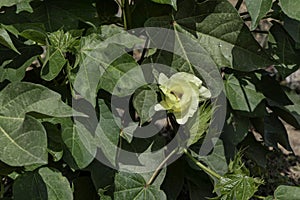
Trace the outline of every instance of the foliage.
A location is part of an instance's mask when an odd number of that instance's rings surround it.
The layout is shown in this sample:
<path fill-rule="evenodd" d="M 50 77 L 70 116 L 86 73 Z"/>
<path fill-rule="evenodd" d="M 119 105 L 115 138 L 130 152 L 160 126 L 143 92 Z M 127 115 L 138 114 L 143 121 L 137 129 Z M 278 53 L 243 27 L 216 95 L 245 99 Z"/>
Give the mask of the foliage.
<path fill-rule="evenodd" d="M 300 107 L 299 94 L 283 85 L 281 81 L 299 68 L 300 44 L 300 17 L 298 0 L 245 0 L 247 13 L 238 13 L 242 0 L 238 0 L 235 6 L 225 0 L 74 0 L 0 0 L 0 191 L 0 199 L 160 199 L 180 199 L 184 196 L 190 199 L 234 199 L 245 200 L 253 197 L 269 199 L 298 199 L 300 191 L 299 187 L 281 185 L 271 194 L 260 194 L 259 185 L 263 184 L 263 174 L 268 146 L 279 152 L 279 145 L 292 152 L 283 120 L 295 128 L 300 129 Z M 181 124 L 177 124 L 175 113 L 155 110 L 155 106 L 165 98 L 158 81 L 160 72 L 169 77 L 179 72 L 184 72 L 198 77 L 214 98 L 223 92 L 226 96 L 227 110 L 223 113 L 225 122 L 220 139 L 210 138 L 215 147 L 204 155 L 196 154 L 211 132 L 218 134 L 212 125 L 220 116 L 214 115 L 218 108 L 213 99 L 196 102 L 196 110 Z M 140 166 L 136 166 L 135 173 L 129 170 L 130 162 L 149 164 L 150 171 L 140 172 Z M 260 173 L 252 174 L 243 162 L 245 158 L 252 161 Z M 171 30 L 174 35 L 163 32 L 150 33 L 150 29 L 134 29 L 145 27 L 158 27 L 165 31 Z M 268 45 L 261 46 L 255 38 L 259 34 L 266 34 Z M 267 19 L 272 25 L 270 29 L 262 30 L 261 22 Z M 165 50 L 151 46 L 156 39 L 164 44 Z M 253 139 L 253 130 L 261 135 L 263 143 Z M 130 158 L 126 151 L 134 153 L 138 157 Z M 175 147 L 169 148 L 170 141 L 175 141 Z M 173 157 L 177 159 L 174 163 L 168 164 Z M 216 70 L 210 70 L 208 66 L 216 66 Z M 238 152 L 243 147 L 243 156 Z M 169 96 L 175 94 L 169 91 Z"/>

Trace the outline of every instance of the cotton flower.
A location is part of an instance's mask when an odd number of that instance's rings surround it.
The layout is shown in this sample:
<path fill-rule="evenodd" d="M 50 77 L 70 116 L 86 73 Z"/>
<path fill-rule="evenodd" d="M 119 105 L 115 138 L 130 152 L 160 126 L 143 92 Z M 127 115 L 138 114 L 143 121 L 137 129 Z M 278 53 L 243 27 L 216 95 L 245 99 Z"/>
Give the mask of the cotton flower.
<path fill-rule="evenodd" d="M 187 122 L 188 118 L 193 116 L 193 114 L 197 111 L 199 102 L 207 100 L 211 97 L 211 93 L 206 87 L 202 86 L 202 81 L 197 77 L 195 75 L 184 72 L 179 72 L 172 75 L 169 79 L 164 73 L 160 73 L 158 81 L 159 87 L 163 94 L 163 99 L 160 103 L 155 105 L 155 111 L 163 110 L 167 110 L 175 115 L 176 120 L 178 124 L 184 124 Z"/>

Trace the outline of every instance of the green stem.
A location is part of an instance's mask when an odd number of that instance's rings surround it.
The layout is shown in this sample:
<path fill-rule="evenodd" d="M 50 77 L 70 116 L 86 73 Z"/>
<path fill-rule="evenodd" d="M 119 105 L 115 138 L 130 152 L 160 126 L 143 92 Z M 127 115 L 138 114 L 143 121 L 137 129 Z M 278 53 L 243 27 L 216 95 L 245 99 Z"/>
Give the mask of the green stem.
<path fill-rule="evenodd" d="M 259 199 L 265 199 L 267 197 L 256 195 L 255 195 L 252 197 Z"/>
<path fill-rule="evenodd" d="M 220 177 L 222 176 L 218 174 L 214 171 L 210 169 L 197 160 L 189 153 L 187 149 L 184 149 L 184 153 L 199 167 L 208 174 L 218 179 L 222 178 Z"/>
<path fill-rule="evenodd" d="M 2 181 L 2 178 L 4 177 L 0 176 L 0 198 L 2 199 L 4 196 L 5 191 L 4 184 Z"/>
<path fill-rule="evenodd" d="M 159 173 L 164 164 L 168 161 L 168 159 L 178 151 L 178 149 L 174 149 L 162 162 L 156 169 L 151 177 L 147 183 L 146 186 L 147 187 L 152 184 L 155 179 Z"/>
<path fill-rule="evenodd" d="M 130 25 L 131 20 L 131 16 L 129 4 L 129 0 L 121 0 L 122 15 L 123 17 L 124 29 L 126 30 L 130 29 L 131 23 Z"/>

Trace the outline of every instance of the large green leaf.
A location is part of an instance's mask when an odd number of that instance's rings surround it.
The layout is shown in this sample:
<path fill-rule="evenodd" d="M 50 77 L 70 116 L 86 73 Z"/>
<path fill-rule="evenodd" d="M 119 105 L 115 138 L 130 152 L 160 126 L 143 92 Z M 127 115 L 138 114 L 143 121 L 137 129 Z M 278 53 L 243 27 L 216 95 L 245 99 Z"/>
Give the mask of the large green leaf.
<path fill-rule="evenodd" d="M 32 117 L 25 117 L 25 114 L 29 112 L 35 112 L 50 116 L 61 117 L 72 116 L 75 112 L 73 113 L 72 109 L 60 100 L 60 95 L 43 86 L 30 83 L 21 82 L 19 83 L 11 83 L 0 92 L 0 141 L 1 153 L 0 159 L 10 165 L 15 166 L 20 166 L 32 164 L 43 164 L 47 163 L 47 155 L 46 151 L 47 145 L 47 141 L 45 131 L 41 124 Z"/>
<path fill-rule="evenodd" d="M 76 80 L 74 84 L 74 88 L 86 99 L 94 105 L 96 104 L 96 99 L 95 99 L 98 88 L 98 84 L 101 77 L 105 71 L 110 65 L 114 61 L 119 57 L 126 53 L 124 47 L 132 48 L 136 44 L 138 44 L 143 41 L 119 28 L 117 28 L 113 25 L 110 26 L 103 26 L 102 33 L 100 34 L 93 34 L 83 38 L 81 40 L 79 56 L 79 62 L 80 68 L 78 74 L 77 72 Z"/>
<path fill-rule="evenodd" d="M 151 1 L 162 4 L 166 4 L 171 5 L 176 11 L 177 9 L 177 0 L 151 0 Z"/>
<path fill-rule="evenodd" d="M 296 186 L 291 186 L 281 185 L 277 187 L 274 193 L 274 198 L 275 196 L 276 200 L 295 200 L 299 199 L 300 193 L 300 187 Z"/>
<path fill-rule="evenodd" d="M 285 13 L 286 14 L 290 17 L 294 19 L 300 20 L 300 12 L 298 8 L 300 7 L 300 2 L 297 0 L 280 0 L 280 4 L 282 8 L 282 9 Z"/>
<path fill-rule="evenodd" d="M 138 88 L 146 84 L 146 82 L 144 78 L 143 72 L 141 68 L 135 61 L 132 57 L 127 54 L 123 54 L 125 55 L 120 55 L 120 57 L 112 63 L 109 67 L 105 69 L 105 71 L 102 76 L 99 83 L 99 87 L 109 92 L 114 95 L 119 96 L 126 96 L 130 95 Z"/>
<path fill-rule="evenodd" d="M 245 1 L 247 8 L 248 11 L 251 17 L 251 30 L 254 30 L 257 26 L 259 22 L 267 13 L 271 8 L 272 4 L 272 0 L 245 0 Z"/>
<path fill-rule="evenodd" d="M 169 29 L 161 28 L 145 28 L 151 42 L 150 45 L 151 48 L 157 48 L 165 51 L 158 51 L 150 60 L 155 66 L 157 62 L 161 64 L 169 66 L 169 68 L 163 67 L 158 66 L 156 70 L 159 72 L 163 72 L 167 74 L 173 73 L 180 70 L 186 71 L 194 74 L 202 79 L 208 87 L 213 97 L 215 97 L 219 95 L 223 87 L 223 86 L 219 71 L 215 63 L 211 58 L 208 52 L 199 44 L 197 40 L 186 31 L 182 27 L 175 23 L 174 27 L 176 30 L 174 31 Z M 161 25 L 161 19 L 163 24 L 167 22 L 165 17 L 161 18 L 155 18 L 149 21 L 148 21 L 147 25 L 152 26 L 157 26 Z M 174 57 L 168 52 L 172 52 L 175 56 Z"/>
<path fill-rule="evenodd" d="M 10 165 L 15 166 L 21 166 L 33 164 L 46 164 L 48 155 L 47 154 L 47 139 L 46 132 L 42 125 L 35 119 L 29 116 L 24 119 L 22 118 L 11 118 L 8 116 L 0 116 L 0 147 L 1 151 L 0 156 L 0 160 Z M 15 126 L 11 128 L 10 126 Z"/>
<path fill-rule="evenodd" d="M 231 74 L 227 79 L 225 83 L 225 85 L 226 95 L 232 108 L 235 110 L 237 110 L 249 112 L 253 112 L 262 100 L 265 98 L 263 94 L 257 91 L 256 90 L 255 85 L 254 85 L 250 82 L 244 79 L 240 80 L 235 77 Z"/>
<path fill-rule="evenodd" d="M 44 167 L 46 168 L 41 168 L 37 171 L 32 172 L 28 172 L 23 175 L 19 176 L 16 180 L 13 187 L 13 191 L 14 199 L 19 200 L 27 199 L 36 200 L 62 200 L 60 199 L 68 200 L 72 200 L 73 198 L 72 190 L 71 190 L 69 182 L 66 177 L 62 176 L 60 172 Z"/>
<path fill-rule="evenodd" d="M 62 134 L 62 138 L 73 158 L 78 168 L 82 169 L 89 165 L 95 157 L 97 149 L 92 134 L 84 127 L 85 126 L 78 121 L 72 126 L 74 127 L 66 128 Z"/>
<path fill-rule="evenodd" d="M 252 36 L 250 32 L 244 24 L 236 10 L 227 0 L 215 0 L 211 1 L 204 1 L 193 6 L 190 1 L 183 1 L 178 7 L 178 11 L 174 17 L 176 18 L 166 17 L 152 18 L 146 22 L 146 26 L 172 27 L 176 30 L 185 33 L 184 29 L 195 35 L 197 41 L 210 55 L 218 66 L 221 67 L 227 66 L 236 69 L 244 71 L 249 71 L 268 66 L 273 63 L 263 51 L 260 46 Z M 189 33 L 190 38 L 194 37 Z"/>
<path fill-rule="evenodd" d="M 32 12 L 32 9 L 29 3 L 34 0 L 4 0 L 0 1 L 0 8 L 4 6 L 9 7 L 15 5 L 16 5 L 17 8 L 16 13 L 18 13 L 22 11 L 25 11 Z"/>
<path fill-rule="evenodd" d="M 139 174 L 133 174 L 121 172 L 120 172 L 116 174 L 115 179 L 115 185 L 116 189 L 114 193 L 114 198 L 117 200 L 125 200 L 129 199 L 146 200 L 144 199 L 151 200 L 166 200 L 166 196 L 164 192 L 163 191 L 159 189 L 159 185 L 151 185 L 147 186 L 146 183 L 145 179 Z"/>

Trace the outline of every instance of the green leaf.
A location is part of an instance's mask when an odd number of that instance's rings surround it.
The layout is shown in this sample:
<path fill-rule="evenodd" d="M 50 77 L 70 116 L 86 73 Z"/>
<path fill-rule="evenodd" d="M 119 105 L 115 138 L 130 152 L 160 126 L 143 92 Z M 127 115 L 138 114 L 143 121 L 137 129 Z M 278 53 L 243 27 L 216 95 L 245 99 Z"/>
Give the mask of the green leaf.
<path fill-rule="evenodd" d="M 37 45 L 28 45 L 24 44 L 24 42 L 15 38 L 12 38 L 15 45 L 21 54 L 18 54 L 14 51 L 4 46 L 0 45 L 0 62 L 3 67 L 4 67 L 8 77 L 6 78 L 14 81 L 16 80 L 20 80 L 24 77 L 26 68 L 30 66 L 29 62 L 35 60 L 38 54 L 39 56 L 43 52 L 41 47 Z M 4 66 L 4 62 L 8 62 L 10 60 L 12 61 L 8 63 Z M 13 77 L 15 73 L 16 77 Z"/>
<path fill-rule="evenodd" d="M 188 147 L 197 142 L 203 135 L 207 130 L 209 126 L 209 123 L 211 119 L 213 111 L 211 106 L 206 106 L 208 105 L 204 103 L 199 107 L 197 111 L 194 115 L 187 123 L 185 128 L 187 128 L 187 132 L 189 133 L 187 144 L 186 143 L 187 147 Z"/>
<path fill-rule="evenodd" d="M 0 44 L 1 44 L 11 49 L 16 52 L 16 53 L 21 54 L 16 48 L 13 43 L 7 31 L 6 27 L 1 24 L 0 25 Z"/>
<path fill-rule="evenodd" d="M 112 113 L 109 108 L 101 98 L 98 102 L 100 110 L 100 117 L 98 127 L 97 125 L 95 140 L 96 138 L 96 144 L 102 151 L 104 155 L 114 167 L 117 154 L 117 149 L 121 130 L 117 123 L 121 123 L 114 120 L 119 118 L 114 118 Z"/>
<path fill-rule="evenodd" d="M 103 33 L 99 35 L 95 34 L 90 35 L 81 39 L 79 57 L 78 59 L 80 68 L 77 74 L 75 84 L 74 82 L 74 87 L 81 95 L 95 106 L 96 102 L 96 94 L 98 90 L 98 84 L 101 77 L 105 71 L 110 65 L 114 61 L 119 57 L 126 53 L 124 49 L 125 47 L 132 48 L 135 44 L 139 44 L 142 40 L 119 29 L 112 25 L 110 26 L 104 26 Z M 111 90 L 111 84 L 109 84 L 110 88 Z"/>
<path fill-rule="evenodd" d="M 266 145 L 271 146 L 277 149 L 278 149 L 278 143 L 282 145 L 286 150 L 291 151 L 292 151 L 292 149 L 289 143 L 288 135 L 286 129 L 283 124 L 279 119 L 278 116 L 273 113 L 269 114 L 271 115 L 265 117 L 264 120 L 264 140 L 266 144 Z"/>
<path fill-rule="evenodd" d="M 23 175 L 19 176 L 16 180 L 13 187 L 13 191 L 14 199 L 19 200 L 28 199 L 35 200 L 39 199 L 40 200 L 45 200 L 49 199 L 54 200 L 62 200 L 60 199 L 68 200 L 72 200 L 73 198 L 72 190 L 71 190 L 69 182 L 61 173 L 46 167 L 45 168 L 41 168 L 37 171 L 33 172 L 28 172 Z"/>
<path fill-rule="evenodd" d="M 69 200 L 73 199 L 72 194 L 72 193 L 69 182 L 60 172 L 57 172 L 48 168 L 42 168 L 38 171 L 44 182 L 47 188 L 47 191 L 48 199 L 58 199 L 56 200 L 64 199 L 66 200 L 71 199 Z"/>
<path fill-rule="evenodd" d="M 43 125 L 45 128 L 47 133 L 48 151 L 52 156 L 54 161 L 56 162 L 60 160 L 62 158 L 63 154 L 63 148 L 62 144 L 63 142 L 61 136 L 61 131 L 55 125 L 48 122 L 44 122 Z"/>
<path fill-rule="evenodd" d="M 1 0 L 0 4 L 0 8 L 4 6 L 9 7 L 15 5 L 17 6 L 17 10 L 16 13 L 18 13 L 22 11 L 25 11 L 32 12 L 32 9 L 29 3 L 34 0 Z"/>
<path fill-rule="evenodd" d="M 156 185 L 152 185 L 146 186 L 146 182 L 144 178 L 139 174 L 133 174 L 121 172 L 120 172 L 116 174 L 115 181 L 115 187 L 116 189 L 114 193 L 114 198 L 120 200 L 134 199 L 138 199 L 157 200 L 157 199 L 162 200 L 166 200 L 166 196 L 164 192 L 158 188 L 160 187 Z"/>
<path fill-rule="evenodd" d="M 245 1 L 247 8 L 248 11 L 251 17 L 251 30 L 254 30 L 257 26 L 259 22 L 267 13 L 271 8 L 272 4 L 272 0 L 245 0 Z"/>
<path fill-rule="evenodd" d="M 272 56 L 282 64 L 276 65 L 276 68 L 283 77 L 284 78 L 286 77 L 298 69 L 300 64 L 298 57 L 300 50 L 295 48 L 296 45 L 294 40 L 288 35 L 282 26 L 282 25 L 274 21 L 271 23 L 273 24 L 271 28 L 270 29 L 270 33 L 273 35 L 269 35 L 269 46 L 272 51 L 274 55 Z"/>
<path fill-rule="evenodd" d="M 127 127 L 122 128 L 120 135 L 123 138 L 129 143 L 131 143 L 131 142 L 133 139 L 133 135 L 135 130 L 138 128 L 139 124 L 140 123 L 130 122 Z"/>
<path fill-rule="evenodd" d="M 150 0 L 156 3 L 165 4 L 171 5 L 174 9 L 175 10 L 177 10 L 177 0 Z"/>
<path fill-rule="evenodd" d="M 12 118 L 5 116 L 0 116 L 0 147 L 1 151 L 0 156 L 0 160 L 12 166 L 21 166 L 35 164 L 47 164 L 48 159 L 47 150 L 47 139 L 46 132 L 42 125 L 35 119 L 29 116 L 24 119 L 20 118 Z M 14 127 L 9 128 L 13 125 Z"/>
<path fill-rule="evenodd" d="M 165 74 L 169 74 L 172 70 L 176 72 L 174 69 L 187 71 L 201 78 L 200 79 L 204 80 L 210 91 L 213 97 L 219 95 L 221 91 L 223 86 L 222 82 L 220 78 L 220 74 L 216 65 L 207 52 L 193 37 L 178 25 L 175 26 L 176 30 L 174 31 L 165 29 L 151 28 L 146 28 L 150 41 L 153 41 L 152 47 L 158 47 L 162 48 L 166 51 L 171 51 L 177 56 L 174 56 L 175 59 L 173 63 L 173 56 L 167 53 L 161 54 L 161 50 L 157 52 L 159 58 L 151 62 L 155 63 L 162 60 L 162 64 L 167 65 L 171 65 L 170 71 Z M 158 22 L 149 20 L 147 25 L 152 26 L 159 26 Z M 160 18 L 156 20 L 163 20 L 164 23 L 165 18 L 163 19 Z M 158 35 L 162 36 L 164 37 L 157 38 Z M 184 66 L 180 66 L 181 63 Z"/>
<path fill-rule="evenodd" d="M 112 63 L 110 65 L 105 71 L 102 76 L 99 83 L 99 87 L 109 92 L 114 95 L 122 97 L 122 96 L 126 96 L 130 95 L 138 88 L 146 84 L 143 73 L 142 69 L 135 61 L 132 57 L 127 54 L 123 54 L 125 55 L 120 55 L 120 57 Z"/>
<path fill-rule="evenodd" d="M 178 7 L 178 11 L 175 16 L 175 21 L 170 17 L 164 17 L 152 18 L 147 21 L 146 26 L 171 27 L 178 31 L 188 35 L 192 39 L 196 40 L 209 54 L 216 64 L 220 67 L 226 66 L 243 71 L 251 71 L 260 68 L 272 65 L 273 61 L 270 60 L 268 55 L 263 52 L 260 46 L 254 39 L 234 7 L 226 0 L 217 0 L 213 1 L 204 1 L 193 6 L 190 1 L 183 1 Z"/>
<path fill-rule="evenodd" d="M 285 14 L 286 14 L 290 17 L 297 20 L 300 20 L 300 12 L 298 8 L 300 7 L 300 2 L 297 0 L 280 0 L 280 3 L 281 7 Z"/>
<path fill-rule="evenodd" d="M 223 175 L 227 172 L 228 168 L 225 155 L 224 146 L 222 140 L 219 140 L 219 138 L 216 142 L 214 141 L 212 142 L 216 144 L 215 145 L 213 150 L 210 155 L 204 156 L 200 156 L 199 159 L 207 164 L 209 167 L 211 169 L 218 173 L 218 174 Z"/>
<path fill-rule="evenodd" d="M 240 80 L 235 77 L 231 74 L 227 79 L 225 83 L 225 85 L 226 95 L 232 108 L 235 110 L 250 112 L 253 112 L 265 97 L 262 93 L 256 91 L 255 85 L 254 85 L 250 82 L 244 79 Z"/>
<path fill-rule="evenodd" d="M 14 166 L 20 166 L 34 164 L 43 164 L 47 163 L 47 152 L 46 154 L 47 143 L 45 131 L 41 124 L 36 120 L 30 116 L 25 117 L 25 114 L 29 112 L 35 112 L 50 116 L 61 117 L 72 116 L 75 112 L 73 113 L 71 108 L 65 104 L 60 99 L 60 95 L 43 86 L 30 83 L 21 82 L 19 83 L 11 83 L 0 92 L 0 144 L 1 150 L 0 159 L 7 164 Z"/>
<path fill-rule="evenodd" d="M 90 164 L 93 160 L 96 154 L 97 149 L 92 134 L 78 121 L 75 122 L 77 123 L 74 123 L 73 127 L 67 128 L 63 131 L 62 136 L 62 138 L 64 142 L 72 156 L 78 168 L 80 169 L 84 168 Z"/>
<path fill-rule="evenodd" d="M 275 196 L 276 200 L 295 200 L 299 199 L 300 193 L 300 187 L 296 186 L 291 186 L 281 185 L 277 187 L 274 193 L 274 198 Z"/>
<path fill-rule="evenodd" d="M 213 198 L 216 199 L 229 200 L 233 199 L 246 200 L 250 199 L 254 194 L 257 191 L 258 187 L 261 183 L 260 181 L 254 178 L 240 174 L 229 174 L 224 177 L 222 177 L 216 185 L 215 187 L 215 191 L 220 190 L 221 195 L 217 198 Z"/>
<path fill-rule="evenodd" d="M 8 66 L 9 66 L 11 62 L 12 64 L 12 60 L 4 61 L 2 65 L 0 67 L 0 82 L 3 82 L 5 79 L 10 81 L 11 82 L 17 82 L 21 81 L 24 77 L 25 76 L 26 68 L 31 65 L 34 60 L 37 58 L 33 57 L 32 58 L 28 59 L 23 65 L 16 69 L 7 67 Z"/>
<path fill-rule="evenodd" d="M 29 39 L 36 42 L 40 44 L 46 45 L 47 34 L 46 33 L 45 29 L 44 24 L 40 23 L 22 23 L 20 24 L 14 24 L 14 27 L 19 31 L 19 35 L 27 39 Z"/>
<path fill-rule="evenodd" d="M 114 181 L 115 171 L 111 168 L 110 168 L 102 163 L 96 159 L 85 169 L 91 173 L 91 178 L 95 187 L 97 191 L 102 188 L 108 188 L 109 186 L 110 191 L 112 188 L 113 183 L 114 185 Z"/>
<path fill-rule="evenodd" d="M 224 132 L 222 136 L 226 138 L 226 141 L 235 146 L 236 146 L 245 138 L 248 133 L 249 125 L 250 127 L 250 122 L 248 118 L 242 116 L 236 115 L 235 115 L 231 113 L 226 122 L 223 130 Z"/>
<path fill-rule="evenodd" d="M 293 39 L 294 40 L 296 44 L 295 47 L 296 49 L 300 49 L 300 35 L 298 30 L 300 29 L 300 21 L 293 19 L 290 18 L 286 16 L 285 15 L 283 19 L 284 23 L 283 26 L 284 28 L 289 34 Z"/>
<path fill-rule="evenodd" d="M 47 51 L 46 59 L 43 65 L 41 72 L 41 77 L 46 80 L 49 81 L 53 79 L 59 74 L 63 67 L 67 62 L 65 58 L 65 54 L 68 52 L 76 53 L 75 50 L 77 45 L 78 45 L 79 41 L 76 40 L 69 32 L 65 33 L 61 30 L 57 31 L 49 34 L 49 43 L 51 43 L 47 45 L 47 48 L 46 53 Z"/>
<path fill-rule="evenodd" d="M 134 94 L 133 99 L 133 105 L 137 113 L 140 118 L 140 123 L 141 125 L 150 120 L 151 118 L 155 113 L 154 107 L 157 103 L 157 96 L 156 91 L 155 91 L 151 89 L 144 89 L 146 90 L 142 90 L 139 92 Z"/>

